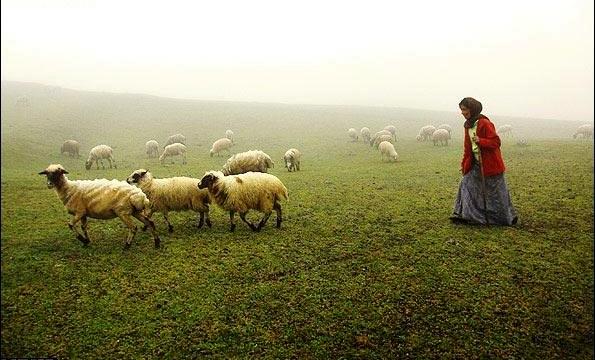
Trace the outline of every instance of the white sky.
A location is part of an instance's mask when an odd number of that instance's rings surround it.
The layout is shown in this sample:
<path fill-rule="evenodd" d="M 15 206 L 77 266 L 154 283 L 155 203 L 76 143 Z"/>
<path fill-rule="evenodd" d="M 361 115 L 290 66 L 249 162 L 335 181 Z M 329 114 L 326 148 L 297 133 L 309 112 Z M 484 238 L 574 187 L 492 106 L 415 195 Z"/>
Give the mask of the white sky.
<path fill-rule="evenodd" d="M 594 43 L 593 0 L 520 0 L 390 1 L 256 0 L 136 1 L 1 0 L 1 80 L 30 81 L 76 89 L 139 93 L 196 99 L 296 103 L 373 105 L 454 111 L 462 97 L 472 96 L 484 103 L 484 114 L 578 120 L 593 123 L 594 69 L 593 47 Z"/>

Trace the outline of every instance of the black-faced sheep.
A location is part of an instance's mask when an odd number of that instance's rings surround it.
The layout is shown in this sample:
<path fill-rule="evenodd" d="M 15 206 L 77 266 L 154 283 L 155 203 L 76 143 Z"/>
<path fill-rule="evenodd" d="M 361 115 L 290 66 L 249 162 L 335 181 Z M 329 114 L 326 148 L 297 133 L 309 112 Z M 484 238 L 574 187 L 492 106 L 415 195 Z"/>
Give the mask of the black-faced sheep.
<path fill-rule="evenodd" d="M 163 152 L 159 158 L 159 162 L 160 161 L 162 165 L 164 161 L 167 157 L 172 157 L 172 165 L 174 162 L 173 157 L 176 156 L 182 156 L 182 164 L 186 164 L 187 163 L 186 156 L 186 151 L 187 149 L 185 145 L 180 143 L 175 143 L 166 146 Z"/>
<path fill-rule="evenodd" d="M 294 171 L 298 171 L 300 170 L 301 158 L 301 152 L 294 148 L 290 148 L 292 149 L 287 150 L 285 154 L 284 155 L 284 163 L 289 172 Z"/>
<path fill-rule="evenodd" d="M 144 169 L 138 169 L 131 174 L 125 181 L 130 184 L 136 184 L 147 196 L 150 202 L 150 209 L 147 215 L 150 218 L 154 212 L 161 212 L 168 226 L 168 231 L 173 233 L 173 227 L 168 218 L 168 211 L 184 211 L 191 210 L 197 212 L 197 227 L 201 228 L 205 222 L 209 228 L 212 225 L 209 217 L 209 209 L 210 199 L 208 191 L 198 189 L 197 185 L 200 180 L 188 177 L 178 177 L 155 179 L 150 172 Z"/>
<path fill-rule="evenodd" d="M 274 164 L 270 156 L 262 151 L 258 150 L 252 150 L 236 154 L 235 154 L 228 159 L 221 170 L 224 175 L 235 175 L 251 171 L 256 172 L 261 172 L 266 173 L 268 169 L 274 167 Z"/>
<path fill-rule="evenodd" d="M 229 149 L 233 146 L 233 142 L 230 140 L 226 138 L 222 138 L 217 140 L 212 144 L 212 147 L 210 151 L 210 156 L 212 157 L 216 153 L 218 157 L 221 151 L 227 150 L 229 153 Z"/>
<path fill-rule="evenodd" d="M 234 231 L 236 226 L 234 222 L 234 216 L 237 211 L 240 215 L 240 218 L 254 231 L 260 231 L 267 221 L 274 209 L 277 215 L 276 224 L 277 228 L 281 228 L 282 216 L 282 209 L 279 202 L 283 199 L 288 199 L 288 193 L 286 188 L 278 178 L 271 174 L 255 172 L 250 172 L 238 175 L 224 176 L 222 172 L 218 171 L 208 171 L 202 178 L 198 184 L 198 189 L 203 189 L 207 188 L 212 198 L 217 205 L 230 213 L 230 231 Z M 246 219 L 246 215 L 249 210 L 256 210 L 265 214 L 257 225 L 253 224 Z"/>
<path fill-rule="evenodd" d="M 105 159 L 107 159 L 111 169 L 113 161 L 113 167 L 117 168 L 115 159 L 113 156 L 113 150 L 110 146 L 106 145 L 98 145 L 91 149 L 89 155 L 88 159 L 86 160 L 85 167 L 88 171 L 95 161 L 97 169 L 99 169 L 99 163 L 101 163 L 102 168 L 105 169 L 103 161 Z"/>
<path fill-rule="evenodd" d="M 448 141 L 450 140 L 450 133 L 445 129 L 438 129 L 432 133 L 431 137 L 434 146 L 438 144 L 443 145 L 448 145 Z"/>
<path fill-rule="evenodd" d="M 165 144 L 164 143 L 164 148 L 168 146 L 169 145 L 176 143 L 180 143 L 186 145 L 186 137 L 183 135 L 179 133 L 177 134 L 171 135 L 167 140 Z"/>
<path fill-rule="evenodd" d="M 145 143 L 146 154 L 147 154 L 149 158 L 155 158 L 159 157 L 159 145 L 157 141 L 155 140 L 150 140 Z"/>
<path fill-rule="evenodd" d="M 132 218 L 136 218 L 151 230 L 154 240 L 155 247 L 160 247 L 160 240 L 155 230 L 154 223 L 144 214 L 150 207 L 149 199 L 141 190 L 123 181 L 100 179 L 71 181 L 64 175 L 69 173 L 59 164 L 52 164 L 38 174 L 47 176 L 47 188 L 53 188 L 67 210 L 73 217 L 69 224 L 69 228 L 75 232 L 78 240 L 87 245 L 90 241 L 87 231 L 87 218 L 108 219 L 119 217 L 129 229 L 124 248 L 129 248 L 137 230 Z M 82 234 L 74 227 L 80 220 Z"/>
<path fill-rule="evenodd" d="M 65 152 L 69 154 L 70 157 L 80 157 L 79 153 L 80 149 L 80 143 L 75 140 L 65 140 L 61 147 L 61 154 L 65 153 Z"/>

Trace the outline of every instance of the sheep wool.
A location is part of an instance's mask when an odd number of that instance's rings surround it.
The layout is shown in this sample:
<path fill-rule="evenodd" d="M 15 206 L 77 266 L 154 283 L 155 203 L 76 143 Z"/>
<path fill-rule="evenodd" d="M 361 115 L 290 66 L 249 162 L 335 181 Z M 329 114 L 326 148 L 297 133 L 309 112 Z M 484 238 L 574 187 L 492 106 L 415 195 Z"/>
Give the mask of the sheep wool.
<path fill-rule="evenodd" d="M 579 137 L 586 138 L 586 139 L 593 138 L 593 132 L 594 134 L 593 125 L 591 124 L 586 124 L 578 127 L 573 135 L 574 140 L 575 139 Z"/>
<path fill-rule="evenodd" d="M 219 156 L 220 152 L 225 150 L 229 151 L 229 149 L 233 144 L 233 143 L 230 139 L 226 138 L 220 138 L 213 143 L 210 152 L 210 154 L 211 158 L 214 154 L 218 154 L 216 155 Z"/>
<path fill-rule="evenodd" d="M 430 125 L 426 125 L 421 128 L 417 136 L 416 137 L 417 141 L 423 141 L 430 140 L 432 135 L 436 129 L 434 126 Z"/>
<path fill-rule="evenodd" d="M 375 138 L 372 145 L 373 145 L 374 148 L 378 148 L 379 144 L 384 141 L 387 141 L 393 143 L 393 139 L 392 135 L 384 134 Z"/>
<path fill-rule="evenodd" d="M 166 146 L 163 152 L 159 158 L 159 161 L 163 164 L 164 161 L 167 157 L 182 156 L 182 164 L 186 164 L 187 163 L 186 158 L 186 151 L 187 149 L 185 145 L 181 143 L 175 143 Z M 172 158 L 172 163 L 174 163 L 173 159 Z"/>
<path fill-rule="evenodd" d="M 371 137 L 370 129 L 367 127 L 363 127 L 360 131 L 362 138 L 364 142 L 369 142 Z"/>
<path fill-rule="evenodd" d="M 235 154 L 228 159 L 221 170 L 224 175 L 234 175 L 249 172 L 249 171 L 266 173 L 268 169 L 274 167 L 274 164 L 270 156 L 262 151 L 258 150 L 251 150 L 249 151 Z"/>
<path fill-rule="evenodd" d="M 512 135 L 512 125 L 508 124 L 505 124 L 498 128 L 497 133 L 500 136 L 507 137 L 511 135 Z"/>
<path fill-rule="evenodd" d="M 99 162 L 104 170 L 105 168 L 103 161 L 105 159 L 107 159 L 111 169 L 113 161 L 113 167 L 117 168 L 115 160 L 113 156 L 113 150 L 110 146 L 106 145 L 98 145 L 90 150 L 89 156 L 85 164 L 85 169 L 89 170 L 95 161 L 98 170 L 99 169 Z"/>
<path fill-rule="evenodd" d="M 370 142 L 370 146 L 377 146 L 379 142 L 376 142 L 376 139 L 381 136 L 384 135 L 392 136 L 391 132 L 387 130 L 382 130 L 377 132 L 371 137 Z"/>
<path fill-rule="evenodd" d="M 349 128 L 348 130 L 348 134 L 349 136 L 352 140 L 352 142 L 356 142 L 358 139 L 357 130 L 356 132 L 355 128 Z"/>
<path fill-rule="evenodd" d="M 61 147 L 61 154 L 66 153 L 64 152 L 68 153 L 70 157 L 80 157 L 79 153 L 80 149 L 80 144 L 75 140 L 65 140 Z"/>
<path fill-rule="evenodd" d="M 148 140 L 145 145 L 146 153 L 150 158 L 154 158 L 159 157 L 159 145 L 157 141 L 155 140 Z"/>
<path fill-rule="evenodd" d="M 180 143 L 186 145 L 186 137 L 183 135 L 179 133 L 177 134 L 171 135 L 167 140 L 164 146 L 164 148 L 168 146 L 169 145 L 176 143 Z"/>
<path fill-rule="evenodd" d="M 397 161 L 398 157 L 398 155 L 392 143 L 388 141 L 383 141 L 379 144 L 378 148 L 381 154 L 381 158 L 384 159 L 385 157 L 390 161 Z"/>
<path fill-rule="evenodd" d="M 65 175 L 69 173 L 59 164 L 52 164 L 38 174 L 46 176 L 48 188 L 53 188 L 67 210 L 73 217 L 69 224 L 69 228 L 74 231 L 78 239 L 86 246 L 90 241 L 87 231 L 87 218 L 108 219 L 119 217 L 129 229 L 124 248 L 129 248 L 137 230 L 132 218 L 135 218 L 151 229 L 156 248 L 160 246 L 160 240 L 155 230 L 154 223 L 147 217 L 146 213 L 150 208 L 150 202 L 146 195 L 139 189 L 123 181 L 102 179 L 70 181 Z M 74 227 L 80 220 L 82 234 Z"/>
<path fill-rule="evenodd" d="M 234 135 L 233 131 L 229 129 L 227 131 L 226 129 L 225 136 L 226 138 L 232 141 L 233 144 L 234 140 L 234 138 L 233 140 Z"/>
<path fill-rule="evenodd" d="M 298 171 L 300 170 L 301 158 L 301 152 L 294 148 L 290 148 L 292 149 L 287 150 L 285 154 L 284 155 L 284 160 L 285 166 L 288 170 L 289 172 L 294 171 Z"/>
<path fill-rule="evenodd" d="M 448 141 L 450 140 L 450 133 L 445 129 L 436 129 L 438 130 L 434 131 L 431 137 L 434 146 L 438 144 L 443 145 L 448 145 Z"/>

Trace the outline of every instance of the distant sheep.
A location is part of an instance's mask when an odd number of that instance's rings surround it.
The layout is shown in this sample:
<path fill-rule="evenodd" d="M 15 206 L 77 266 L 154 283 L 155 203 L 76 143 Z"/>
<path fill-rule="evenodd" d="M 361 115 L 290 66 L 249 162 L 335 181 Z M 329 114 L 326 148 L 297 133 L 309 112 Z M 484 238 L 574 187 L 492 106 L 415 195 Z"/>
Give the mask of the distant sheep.
<path fill-rule="evenodd" d="M 349 136 L 352 140 L 352 142 L 356 142 L 358 139 L 357 130 L 356 132 L 355 128 L 351 128 L 349 129 L 348 130 L 348 134 Z"/>
<path fill-rule="evenodd" d="M 226 138 L 232 141 L 233 144 L 234 140 L 234 135 L 233 131 L 228 129 L 227 131 L 226 129 L 225 136 Z"/>
<path fill-rule="evenodd" d="M 418 135 L 416 137 L 417 141 L 425 141 L 430 140 L 432 135 L 436 129 L 433 125 L 427 125 L 422 127 L 419 131 Z"/>
<path fill-rule="evenodd" d="M 512 131 L 513 129 L 511 125 L 507 124 L 503 125 L 497 129 L 497 133 L 498 135 L 503 137 L 507 137 L 512 135 Z"/>
<path fill-rule="evenodd" d="M 113 167 L 117 168 L 115 159 L 113 156 L 113 150 L 110 146 L 106 145 L 98 145 L 90 150 L 89 156 L 85 163 L 85 167 L 88 171 L 94 162 L 99 170 L 99 163 L 101 163 L 102 168 L 105 169 L 103 161 L 105 159 L 107 159 L 111 169 L 113 161 Z"/>
<path fill-rule="evenodd" d="M 292 149 L 287 150 L 285 154 L 284 155 L 284 160 L 285 166 L 288 170 L 289 172 L 294 171 L 299 171 L 300 169 L 301 157 L 301 152 L 294 148 L 290 148 Z"/>
<path fill-rule="evenodd" d="M 392 143 L 388 141 L 383 141 L 379 144 L 378 148 L 381 154 L 381 158 L 384 160 L 385 156 L 389 161 L 397 161 L 398 157 L 398 155 Z"/>
<path fill-rule="evenodd" d="M 384 135 L 389 135 L 392 139 L 392 134 L 390 131 L 386 130 L 382 130 L 377 132 L 370 138 L 370 146 L 378 145 L 379 143 L 380 142 L 376 142 L 376 139 L 381 136 Z"/>
<path fill-rule="evenodd" d="M 80 143 L 79 143 L 75 140 L 65 140 L 61 147 L 61 154 L 65 153 L 65 152 L 69 154 L 70 158 L 76 156 L 77 158 L 81 156 L 79 155 L 80 147 Z"/>
<path fill-rule="evenodd" d="M 528 146 L 528 140 L 525 138 L 519 138 L 516 143 L 517 146 L 519 146 L 523 147 Z"/>
<path fill-rule="evenodd" d="M 370 129 L 367 127 L 363 127 L 360 131 L 362 138 L 362 139 L 364 142 L 365 143 L 369 143 L 371 136 Z"/>
<path fill-rule="evenodd" d="M 373 144 L 372 144 L 374 148 L 378 148 L 379 144 L 384 141 L 387 141 L 393 143 L 394 141 L 392 135 L 389 135 L 385 134 L 379 136 L 374 139 Z"/>
<path fill-rule="evenodd" d="M 230 140 L 226 138 L 222 138 L 217 140 L 212 144 L 212 147 L 210 151 L 210 156 L 212 157 L 216 153 L 218 157 L 221 151 L 227 150 L 229 153 L 229 149 L 233 146 L 233 142 Z"/>
<path fill-rule="evenodd" d="M 396 141 L 396 127 L 392 125 L 388 125 L 384 127 L 383 130 L 389 131 L 391 134 L 394 140 Z"/>
<path fill-rule="evenodd" d="M 438 144 L 447 146 L 450 139 L 450 133 L 445 129 L 436 129 L 438 130 L 434 131 L 431 137 L 434 146 Z"/>
<path fill-rule="evenodd" d="M 238 175 L 224 176 L 222 172 L 218 171 L 208 171 L 202 178 L 198 184 L 198 189 L 203 189 L 207 188 L 212 198 L 217 205 L 230 213 L 230 231 L 234 231 L 236 226 L 234 222 L 234 216 L 237 211 L 243 221 L 254 231 L 260 231 L 267 221 L 274 209 L 277 215 L 276 224 L 277 228 L 281 228 L 282 218 L 282 209 L 279 202 L 283 199 L 288 199 L 288 193 L 287 189 L 279 179 L 273 175 L 265 173 L 254 172 L 250 172 Z M 249 210 L 256 210 L 265 214 L 257 225 L 253 224 L 246 219 L 246 215 Z"/>
<path fill-rule="evenodd" d="M 150 209 L 147 214 L 149 218 L 155 212 L 161 212 L 168 226 L 168 231 L 173 233 L 173 227 L 167 216 L 169 211 L 182 211 L 191 210 L 198 213 L 197 222 L 197 228 L 201 228 L 206 221 L 208 228 L 212 226 L 209 216 L 209 209 L 210 199 L 208 191 L 198 189 L 197 185 L 200 180 L 188 177 L 176 177 L 156 179 L 152 175 L 148 170 L 142 169 L 138 169 L 131 174 L 125 181 L 130 184 L 136 184 L 148 198 L 150 202 Z"/>
<path fill-rule="evenodd" d="M 159 157 L 159 145 L 157 141 L 155 140 L 150 140 L 145 143 L 146 154 L 151 158 L 155 158 Z"/>
<path fill-rule="evenodd" d="M 167 157 L 172 157 L 172 164 L 174 163 L 173 158 L 175 156 L 182 156 L 182 164 L 186 164 L 187 162 L 186 155 L 187 147 L 183 144 L 179 143 L 175 143 L 166 146 L 163 152 L 159 158 L 159 162 L 160 161 L 162 165 L 164 161 Z"/>
<path fill-rule="evenodd" d="M 442 124 L 440 125 L 436 128 L 437 130 L 442 129 L 444 129 L 448 131 L 448 132 L 451 136 L 452 138 L 452 127 L 448 124 Z"/>
<path fill-rule="evenodd" d="M 244 152 L 235 154 L 228 159 L 221 170 L 224 175 L 235 175 L 248 172 L 250 171 L 266 173 L 268 169 L 274 167 L 274 164 L 270 156 L 262 151 L 258 150 L 251 150 Z"/>
<path fill-rule="evenodd" d="M 168 146 L 169 145 L 176 143 L 180 143 L 186 145 L 186 137 L 183 135 L 179 133 L 177 134 L 171 135 L 167 140 L 164 146 L 164 148 Z"/>
<path fill-rule="evenodd" d="M 139 189 L 123 181 L 102 179 L 70 181 L 65 175 L 69 173 L 59 164 L 52 164 L 38 174 L 47 176 L 47 188 L 53 188 L 67 210 L 73 217 L 69 224 L 69 228 L 75 232 L 78 240 L 87 245 L 90 241 L 87 231 L 87 218 L 108 219 L 119 217 L 129 229 L 124 248 L 129 248 L 137 230 L 132 218 L 136 218 L 151 230 L 154 240 L 155 247 L 160 247 L 160 240 L 155 230 L 154 223 L 146 216 L 146 212 L 150 207 L 150 202 L 146 195 Z M 74 227 L 80 220 L 82 234 Z"/>
<path fill-rule="evenodd" d="M 593 138 L 593 132 L 594 132 L 592 124 L 586 124 L 578 127 L 573 135 L 574 140 L 575 139 L 580 136 L 583 138 Z"/>

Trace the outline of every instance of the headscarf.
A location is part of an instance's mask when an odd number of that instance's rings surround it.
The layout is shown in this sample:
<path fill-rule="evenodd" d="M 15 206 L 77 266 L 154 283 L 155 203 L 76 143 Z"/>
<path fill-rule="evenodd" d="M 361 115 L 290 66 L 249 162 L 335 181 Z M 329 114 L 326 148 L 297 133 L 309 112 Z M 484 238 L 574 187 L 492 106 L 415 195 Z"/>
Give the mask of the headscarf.
<path fill-rule="evenodd" d="M 473 127 L 476 121 L 481 117 L 482 105 L 479 101 L 471 97 L 465 97 L 459 104 L 459 106 L 463 106 L 470 110 L 470 118 L 465 120 L 464 127 L 469 128 Z"/>

